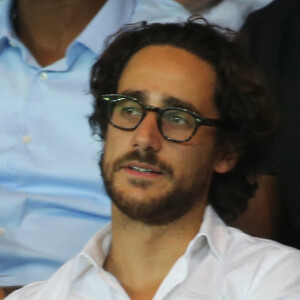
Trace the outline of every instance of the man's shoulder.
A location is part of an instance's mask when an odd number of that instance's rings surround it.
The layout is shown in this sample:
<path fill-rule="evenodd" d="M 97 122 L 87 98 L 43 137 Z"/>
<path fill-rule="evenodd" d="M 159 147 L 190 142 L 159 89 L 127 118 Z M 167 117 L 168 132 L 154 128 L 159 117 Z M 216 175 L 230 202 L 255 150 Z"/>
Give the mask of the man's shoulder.
<path fill-rule="evenodd" d="M 72 274 L 74 269 L 77 257 L 73 258 L 66 263 L 51 277 L 46 281 L 36 282 L 29 284 L 22 288 L 9 295 L 5 300 L 40 300 L 45 299 L 50 300 L 67 299 L 63 297 L 66 296 L 68 292 L 69 286 L 67 281 L 72 278 Z"/>
<path fill-rule="evenodd" d="M 300 255 L 300 251 L 299 250 L 289 246 L 287 246 L 273 240 L 256 237 L 248 234 L 236 228 L 228 226 L 228 231 L 230 238 L 231 242 L 231 246 L 228 250 L 233 250 L 236 248 L 246 248 L 247 251 L 272 252 L 280 254 L 295 253 Z"/>
<path fill-rule="evenodd" d="M 60 267 L 47 281 L 35 282 L 24 287 L 16 291 L 6 298 L 6 300 L 44 300 L 71 299 L 69 294 L 72 294 L 72 290 L 76 284 L 76 282 L 80 282 L 85 275 L 84 275 L 90 268 L 94 269 L 98 269 L 102 263 L 106 252 L 110 246 L 111 235 L 110 234 L 112 225 L 108 224 L 93 235 L 80 253 L 79 253 Z"/>
<path fill-rule="evenodd" d="M 254 237 L 250 236 L 235 228 L 228 227 L 229 237 L 229 241 L 226 253 L 223 258 L 223 262 L 222 267 L 224 276 L 223 280 L 225 284 L 229 282 L 229 286 L 234 285 L 236 281 L 240 279 L 240 287 L 243 286 L 252 299 L 300 299 L 300 251 L 296 249 L 280 244 L 274 241 Z"/>
<path fill-rule="evenodd" d="M 218 254 L 217 256 L 225 263 L 240 263 L 240 261 L 246 264 L 257 261 L 261 258 L 266 258 L 266 262 L 269 257 L 274 261 L 275 258 L 280 259 L 283 257 L 290 255 L 296 257 L 294 258 L 300 260 L 300 251 L 294 248 L 284 245 L 272 240 L 255 237 L 248 234 L 236 228 L 226 225 L 214 209 L 210 206 L 208 206 L 205 211 L 204 220 L 200 229 L 200 233 L 209 237 L 209 244 L 215 249 Z"/>
<path fill-rule="evenodd" d="M 247 267 L 254 268 L 260 266 L 257 270 L 261 269 L 265 272 L 273 268 L 277 268 L 278 264 L 284 269 L 284 267 L 289 267 L 293 266 L 294 272 L 298 272 L 300 278 L 300 268 L 294 268 L 296 263 L 300 267 L 300 251 L 296 249 L 279 243 L 275 241 L 251 236 L 235 228 L 228 227 L 229 237 L 230 241 L 224 258 L 225 262 L 247 268 Z"/>

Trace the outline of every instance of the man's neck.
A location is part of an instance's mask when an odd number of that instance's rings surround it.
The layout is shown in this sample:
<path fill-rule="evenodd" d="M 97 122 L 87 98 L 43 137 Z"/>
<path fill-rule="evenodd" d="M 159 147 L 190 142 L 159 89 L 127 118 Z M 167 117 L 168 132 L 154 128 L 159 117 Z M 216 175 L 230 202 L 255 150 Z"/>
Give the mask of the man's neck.
<path fill-rule="evenodd" d="M 131 298 L 135 300 L 144 299 L 142 300 L 152 299 L 161 283 L 179 257 L 184 254 L 188 245 L 198 232 L 201 224 L 205 206 L 202 203 L 180 219 L 170 224 L 161 226 L 151 226 L 131 220 L 125 216 L 113 205 L 112 230 L 112 244 L 110 252 L 104 266 L 105 269 L 116 277 Z"/>
<path fill-rule="evenodd" d="M 64 57 L 66 50 L 69 45 L 82 31 L 106 2 L 106 0 L 22 0 L 18 0 L 17 5 L 15 26 L 20 39 L 27 47 L 38 62 L 43 66 L 48 65 Z"/>

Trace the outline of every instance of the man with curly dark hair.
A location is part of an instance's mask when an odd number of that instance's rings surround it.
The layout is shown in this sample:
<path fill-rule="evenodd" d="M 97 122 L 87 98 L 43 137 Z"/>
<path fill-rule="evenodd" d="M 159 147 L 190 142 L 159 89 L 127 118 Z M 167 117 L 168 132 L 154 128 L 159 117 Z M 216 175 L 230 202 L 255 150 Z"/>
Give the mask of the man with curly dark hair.
<path fill-rule="evenodd" d="M 300 251 L 270 241 L 251 237 L 236 229 L 228 227 L 222 220 L 232 220 L 246 207 L 248 199 L 254 194 L 256 187 L 256 177 L 259 172 L 265 147 L 277 121 L 269 97 L 256 74 L 229 33 L 217 31 L 213 26 L 196 22 L 189 22 L 181 24 L 160 24 L 133 26 L 117 35 L 92 69 L 91 90 L 95 99 L 94 112 L 89 119 L 94 132 L 103 139 L 104 145 L 100 165 L 106 188 L 112 200 L 112 224 L 97 233 L 78 256 L 72 259 L 46 282 L 28 286 L 7 297 L 11 300 L 72 299 L 222 299 L 239 300 L 284 299 L 295 300 L 300 298 Z"/>

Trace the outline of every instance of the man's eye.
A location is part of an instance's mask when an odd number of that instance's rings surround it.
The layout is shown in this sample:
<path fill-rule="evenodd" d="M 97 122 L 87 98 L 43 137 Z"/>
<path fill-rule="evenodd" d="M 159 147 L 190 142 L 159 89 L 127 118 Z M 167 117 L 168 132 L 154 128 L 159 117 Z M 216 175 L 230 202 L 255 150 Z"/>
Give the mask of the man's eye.
<path fill-rule="evenodd" d="M 165 126 L 171 126 L 179 128 L 179 127 L 183 129 L 184 128 L 190 128 L 194 126 L 194 120 L 192 116 L 185 112 L 177 111 L 166 111 L 163 116 L 163 121 L 165 124 Z"/>
<path fill-rule="evenodd" d="M 121 114 L 124 115 L 132 116 L 139 115 L 141 114 L 140 109 L 138 109 L 134 107 L 123 107 L 121 111 Z"/>
<path fill-rule="evenodd" d="M 165 113 L 164 120 L 170 123 L 176 124 L 180 125 L 181 124 L 183 125 L 188 123 L 188 121 L 186 117 L 186 116 L 183 115 L 179 113 L 180 114 L 176 113 L 167 113 L 166 115 Z"/>
<path fill-rule="evenodd" d="M 176 124 L 186 124 L 187 120 L 177 115 L 171 115 L 169 116 L 168 117 L 168 121 Z"/>

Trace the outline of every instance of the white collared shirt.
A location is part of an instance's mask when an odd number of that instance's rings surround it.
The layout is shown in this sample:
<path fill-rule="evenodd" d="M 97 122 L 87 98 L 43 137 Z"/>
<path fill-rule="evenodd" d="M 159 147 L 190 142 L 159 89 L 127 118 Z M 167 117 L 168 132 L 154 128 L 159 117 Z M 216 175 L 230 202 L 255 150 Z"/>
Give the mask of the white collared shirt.
<path fill-rule="evenodd" d="M 212 208 L 208 206 L 205 212 L 204 219 L 199 232 L 187 247 L 185 254 L 178 259 L 161 284 L 152 300 L 161 300 L 165 299 L 180 300 L 206 299 L 217 300 L 300 300 L 300 252 L 295 249 L 281 245 L 272 241 L 252 237 L 238 230 L 225 225 Z M 101 267 L 109 251 L 111 240 L 111 229 L 110 225 L 97 233 L 84 248 L 82 252 L 64 265 L 47 281 L 29 285 L 5 298 L 9 300 L 93 300 L 99 299 L 108 300 L 126 300 L 130 299 L 116 278 Z"/>

